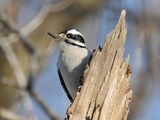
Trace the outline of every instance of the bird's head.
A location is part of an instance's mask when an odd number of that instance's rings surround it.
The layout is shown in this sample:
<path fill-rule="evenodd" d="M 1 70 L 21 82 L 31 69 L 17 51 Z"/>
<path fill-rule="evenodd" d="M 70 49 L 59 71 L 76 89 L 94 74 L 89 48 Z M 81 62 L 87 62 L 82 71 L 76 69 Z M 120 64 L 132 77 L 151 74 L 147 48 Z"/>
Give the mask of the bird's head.
<path fill-rule="evenodd" d="M 78 30 L 74 29 L 68 29 L 70 30 L 66 30 L 57 34 L 58 33 L 54 33 L 48 32 L 48 36 L 49 35 L 53 38 L 59 43 L 60 42 L 62 42 L 69 45 L 73 46 L 82 47 L 82 48 L 85 47 L 83 48 L 87 47 L 85 45 L 84 37 L 83 36 Z"/>

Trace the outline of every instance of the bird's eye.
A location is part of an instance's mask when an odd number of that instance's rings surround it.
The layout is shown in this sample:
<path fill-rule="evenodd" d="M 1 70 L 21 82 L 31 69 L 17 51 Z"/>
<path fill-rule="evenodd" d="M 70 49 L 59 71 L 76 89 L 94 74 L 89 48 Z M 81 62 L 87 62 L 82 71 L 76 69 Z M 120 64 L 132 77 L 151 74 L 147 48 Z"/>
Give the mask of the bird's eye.
<path fill-rule="evenodd" d="M 71 34 L 67 34 L 67 38 L 69 38 L 73 39 L 75 37 Z"/>

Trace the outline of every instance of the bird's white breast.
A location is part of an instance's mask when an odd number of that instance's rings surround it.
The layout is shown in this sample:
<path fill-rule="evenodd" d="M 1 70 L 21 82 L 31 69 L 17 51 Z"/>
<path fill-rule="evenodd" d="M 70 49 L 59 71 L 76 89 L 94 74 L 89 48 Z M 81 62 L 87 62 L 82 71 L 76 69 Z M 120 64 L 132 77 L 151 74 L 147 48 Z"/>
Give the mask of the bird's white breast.
<path fill-rule="evenodd" d="M 88 50 L 84 48 L 80 48 L 76 46 L 69 46 L 71 47 L 66 47 L 65 50 L 61 51 L 60 52 L 58 63 L 59 68 L 63 78 L 65 84 L 72 97 L 73 98 L 74 98 L 78 89 L 80 82 L 80 78 L 82 77 L 86 64 L 87 64 L 90 57 L 89 51 Z"/>

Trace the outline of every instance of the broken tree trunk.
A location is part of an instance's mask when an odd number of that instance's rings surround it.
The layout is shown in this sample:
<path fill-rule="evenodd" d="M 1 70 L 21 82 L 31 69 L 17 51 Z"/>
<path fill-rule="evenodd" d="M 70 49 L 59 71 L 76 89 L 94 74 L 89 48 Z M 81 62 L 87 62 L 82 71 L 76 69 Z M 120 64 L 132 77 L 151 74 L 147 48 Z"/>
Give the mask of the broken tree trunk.
<path fill-rule="evenodd" d="M 128 62 L 129 61 L 129 57 L 124 60 L 123 61 L 123 56 L 125 40 L 127 31 L 127 28 L 125 22 L 125 14 L 126 14 L 125 10 L 123 10 L 119 19 L 118 23 L 113 31 L 107 36 L 106 41 L 101 51 L 100 49 L 95 50 L 89 66 L 87 68 L 84 75 L 84 83 L 82 87 L 81 86 L 81 90 L 77 95 L 74 101 L 70 107 L 67 112 L 67 119 L 70 120 L 126 120 L 129 110 L 129 104 L 131 100 L 132 96 L 132 91 L 129 85 L 129 81 L 131 76 L 131 70 L 130 66 Z"/>

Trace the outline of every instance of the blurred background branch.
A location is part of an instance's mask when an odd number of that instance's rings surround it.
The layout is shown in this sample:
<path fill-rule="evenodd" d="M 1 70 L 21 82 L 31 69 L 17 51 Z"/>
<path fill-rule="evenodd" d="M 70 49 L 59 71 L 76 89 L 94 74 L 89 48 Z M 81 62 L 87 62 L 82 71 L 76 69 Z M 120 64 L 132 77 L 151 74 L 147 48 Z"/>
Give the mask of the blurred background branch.
<path fill-rule="evenodd" d="M 2 49 L 7 58 L 7 60 L 11 66 L 14 72 L 15 77 L 16 75 L 16 80 L 15 78 L 18 87 L 21 88 L 25 88 L 27 84 L 27 81 L 24 74 L 19 62 L 17 59 L 17 58 L 14 52 L 13 53 L 13 49 L 12 49 L 10 44 L 8 40 L 4 38 L 1 38 L 0 42 L 0 46 Z"/>
<path fill-rule="evenodd" d="M 38 26 L 42 24 L 42 23 L 46 18 L 50 12 L 54 13 L 59 12 L 65 9 L 71 5 L 74 1 L 75 0 L 62 0 L 57 3 L 53 4 L 49 4 L 51 3 L 47 0 L 44 0 L 44 4 L 40 11 L 39 12 L 26 26 L 22 27 L 20 31 L 21 31 L 22 34 L 27 35 L 28 35 L 35 30 Z"/>
<path fill-rule="evenodd" d="M 30 93 L 33 98 L 34 98 L 37 103 L 43 110 L 50 118 L 52 120 L 59 120 L 59 118 L 57 116 L 50 108 L 46 103 L 41 97 L 42 96 L 39 96 L 36 92 L 32 91 Z"/>
<path fill-rule="evenodd" d="M 23 119 L 19 116 L 15 114 L 10 111 L 0 108 L 0 119 L 5 120 L 24 120 L 24 117 Z"/>

